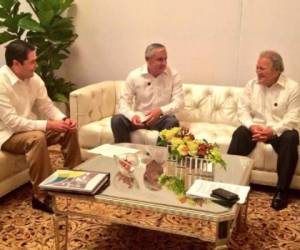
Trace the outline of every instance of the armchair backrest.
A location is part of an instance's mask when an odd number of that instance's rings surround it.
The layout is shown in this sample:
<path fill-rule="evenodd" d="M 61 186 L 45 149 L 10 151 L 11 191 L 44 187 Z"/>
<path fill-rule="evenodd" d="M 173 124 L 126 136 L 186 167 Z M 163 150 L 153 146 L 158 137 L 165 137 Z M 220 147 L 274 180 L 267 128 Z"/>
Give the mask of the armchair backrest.
<path fill-rule="evenodd" d="M 71 118 L 77 121 L 78 127 L 80 127 L 91 122 L 99 120 L 103 118 L 111 116 L 115 113 L 116 99 L 116 85 L 115 81 L 106 81 L 102 82 L 91 84 L 84 87 L 71 92 L 70 97 L 70 114 Z"/>

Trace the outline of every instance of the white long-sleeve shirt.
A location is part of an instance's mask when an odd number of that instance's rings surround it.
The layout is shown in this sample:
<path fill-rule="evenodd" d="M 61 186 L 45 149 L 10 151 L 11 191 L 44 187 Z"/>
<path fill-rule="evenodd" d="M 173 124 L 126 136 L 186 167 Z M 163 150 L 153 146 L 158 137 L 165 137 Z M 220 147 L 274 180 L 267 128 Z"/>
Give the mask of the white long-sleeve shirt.
<path fill-rule="evenodd" d="M 285 130 L 296 129 L 300 121 L 300 85 L 296 82 L 281 74 L 278 81 L 269 88 L 258 83 L 257 79 L 251 80 L 245 86 L 243 95 L 240 98 L 238 106 L 238 116 L 241 123 L 248 128 L 254 124 L 264 125 L 272 128 L 277 135 L 281 135 Z"/>
<path fill-rule="evenodd" d="M 145 65 L 132 71 L 128 76 L 125 83 L 125 87 L 120 100 L 120 112 L 130 120 L 131 120 L 133 116 L 139 112 L 144 113 L 154 108 L 159 107 L 164 115 L 173 114 L 183 106 L 183 92 L 179 74 L 174 70 L 168 67 L 166 69 L 163 73 L 156 77 L 155 77 L 148 72 L 147 65 Z"/>
<path fill-rule="evenodd" d="M 46 131 L 47 120 L 37 120 L 37 114 L 33 112 L 33 108 L 37 109 L 39 113 L 51 120 L 62 120 L 65 116 L 62 112 L 57 109 L 49 98 L 43 81 L 35 72 L 32 78 L 26 79 L 23 81 L 18 78 L 9 67 L 5 65 L 0 68 L 0 150 L 3 143 L 15 133 L 36 130 Z"/>

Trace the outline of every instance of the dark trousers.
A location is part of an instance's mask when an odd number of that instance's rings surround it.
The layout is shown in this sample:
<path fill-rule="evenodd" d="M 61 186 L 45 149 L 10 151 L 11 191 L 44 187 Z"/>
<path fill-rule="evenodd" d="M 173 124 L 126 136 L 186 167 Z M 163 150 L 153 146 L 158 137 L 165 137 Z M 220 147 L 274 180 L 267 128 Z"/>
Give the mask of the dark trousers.
<path fill-rule="evenodd" d="M 277 189 L 281 191 L 287 191 L 289 187 L 293 177 L 297 163 L 298 159 L 298 155 L 299 135 L 296 130 L 287 130 L 279 136 L 274 136 L 265 143 L 271 144 L 273 148 L 276 152 L 278 156 L 277 163 L 277 172 L 278 178 L 277 185 Z M 241 126 L 234 131 L 230 145 L 228 150 L 228 154 L 240 155 L 247 156 L 255 147 L 257 142 L 252 140 L 252 135 L 251 131 L 244 126 Z"/>
<path fill-rule="evenodd" d="M 111 122 L 111 127 L 113 132 L 115 143 L 128 142 L 130 142 L 130 132 L 141 128 L 139 127 L 134 126 L 130 120 L 123 115 L 121 114 L 117 114 L 112 117 Z M 177 119 L 174 115 L 170 116 L 171 115 L 164 115 L 156 121 L 153 125 L 145 127 L 147 128 L 145 129 L 154 130 L 161 131 L 161 130 L 179 126 L 179 122 Z"/>

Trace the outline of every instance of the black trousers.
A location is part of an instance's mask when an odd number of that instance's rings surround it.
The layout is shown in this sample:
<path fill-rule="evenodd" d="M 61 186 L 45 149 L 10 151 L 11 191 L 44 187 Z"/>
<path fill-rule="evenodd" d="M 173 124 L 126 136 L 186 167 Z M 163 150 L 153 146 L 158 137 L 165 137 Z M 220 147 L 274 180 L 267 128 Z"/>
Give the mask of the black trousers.
<path fill-rule="evenodd" d="M 111 127 L 113 132 L 115 143 L 128 142 L 130 142 L 130 132 L 139 129 L 139 127 L 134 126 L 132 123 L 128 118 L 121 114 L 117 114 L 112 117 L 111 122 Z M 174 115 L 164 115 L 156 121 L 153 125 L 145 127 L 147 128 L 145 129 L 154 130 L 161 131 L 161 130 L 179 126 L 179 122 L 177 119 Z"/>
<path fill-rule="evenodd" d="M 287 191 L 289 187 L 293 177 L 297 163 L 298 159 L 298 155 L 299 135 L 296 130 L 287 130 L 279 136 L 274 136 L 269 140 L 265 143 L 271 144 L 274 149 L 278 155 L 277 164 L 277 172 L 278 178 L 277 185 L 277 189 L 281 191 Z M 244 126 L 240 126 L 234 131 L 230 145 L 228 150 L 228 154 L 240 155 L 247 156 L 255 147 L 257 142 L 252 140 L 252 135 L 251 131 Z"/>

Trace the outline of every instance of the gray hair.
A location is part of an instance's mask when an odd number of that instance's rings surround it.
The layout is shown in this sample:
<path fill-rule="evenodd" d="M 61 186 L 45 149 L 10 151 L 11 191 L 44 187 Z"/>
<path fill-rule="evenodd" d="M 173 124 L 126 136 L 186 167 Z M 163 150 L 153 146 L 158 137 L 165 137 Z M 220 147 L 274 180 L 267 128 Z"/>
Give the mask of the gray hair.
<path fill-rule="evenodd" d="M 266 50 L 266 51 L 261 52 L 259 58 L 268 58 L 272 63 L 272 67 L 276 70 L 280 72 L 283 72 L 284 70 L 284 65 L 283 60 L 280 54 L 274 51 L 270 50 Z"/>
<path fill-rule="evenodd" d="M 149 45 L 148 45 L 145 51 L 145 58 L 148 59 L 153 55 L 153 51 L 156 49 L 165 48 L 165 46 L 161 44 L 157 43 L 153 43 Z"/>

